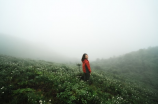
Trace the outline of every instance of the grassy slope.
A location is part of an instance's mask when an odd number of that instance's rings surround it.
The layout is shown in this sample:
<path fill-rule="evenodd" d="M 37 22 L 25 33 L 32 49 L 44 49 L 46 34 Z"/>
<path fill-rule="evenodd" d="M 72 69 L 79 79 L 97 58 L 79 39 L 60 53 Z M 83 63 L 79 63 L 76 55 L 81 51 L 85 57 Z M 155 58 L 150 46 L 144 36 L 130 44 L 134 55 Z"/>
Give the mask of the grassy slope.
<path fill-rule="evenodd" d="M 127 81 L 119 74 L 117 75 L 113 73 L 120 73 L 118 72 L 109 71 L 105 73 L 100 69 L 102 71 L 95 71 L 95 69 L 90 77 L 89 83 L 82 80 L 83 76 L 83 73 L 78 71 L 78 69 L 76 66 L 72 65 L 59 64 L 50 62 L 25 59 L 23 59 L 2 55 L 0 55 L 0 77 L 1 75 L 0 84 L 0 103 L 3 104 L 31 104 L 38 104 L 41 102 L 47 104 L 51 103 L 52 104 L 102 104 L 115 104 L 119 103 L 124 104 L 132 104 L 137 103 L 141 104 L 145 103 L 150 104 L 158 103 L 157 97 L 156 93 L 152 90 L 147 89 L 138 84 Z"/>
<path fill-rule="evenodd" d="M 142 87 L 155 92 L 158 93 L 158 47 L 151 47 L 147 49 L 141 49 L 137 51 L 128 53 L 124 55 L 117 57 L 112 57 L 108 59 L 104 59 L 96 61 L 92 63 L 91 64 L 92 69 L 96 69 L 96 70 L 111 74 L 114 77 L 122 81 L 134 83 Z"/>

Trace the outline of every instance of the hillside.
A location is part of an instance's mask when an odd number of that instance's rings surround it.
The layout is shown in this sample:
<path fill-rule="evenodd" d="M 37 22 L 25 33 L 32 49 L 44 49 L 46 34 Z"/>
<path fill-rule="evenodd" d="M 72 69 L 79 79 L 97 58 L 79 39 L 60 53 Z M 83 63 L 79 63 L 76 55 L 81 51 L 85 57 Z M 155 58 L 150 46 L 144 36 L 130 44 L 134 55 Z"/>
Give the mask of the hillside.
<path fill-rule="evenodd" d="M 95 69 L 99 71 L 103 71 L 106 73 L 108 73 L 114 76 L 118 79 L 120 78 L 121 81 L 130 82 L 132 82 L 143 87 L 148 89 L 153 90 L 156 92 L 158 92 L 158 46 L 156 47 L 150 47 L 147 49 L 140 49 L 140 50 L 128 53 L 121 56 L 116 57 L 112 57 L 108 59 L 104 59 L 93 62 L 91 64 L 92 69 Z"/>
<path fill-rule="evenodd" d="M 157 104 L 158 102 L 157 98 L 157 94 L 152 90 L 147 89 L 141 86 L 123 81 L 120 80 L 121 77 L 114 77 L 113 73 L 109 74 L 101 71 L 97 71 L 93 70 L 92 74 L 88 82 L 83 82 L 83 73 L 79 71 L 76 65 L 69 65 L 50 62 L 45 61 L 41 60 L 32 60 L 13 57 L 4 55 L 0 55 L 0 77 L 1 75 L 0 84 L 0 103 L 3 104 L 60 104 L 118 104 L 116 103 L 127 104 Z"/>

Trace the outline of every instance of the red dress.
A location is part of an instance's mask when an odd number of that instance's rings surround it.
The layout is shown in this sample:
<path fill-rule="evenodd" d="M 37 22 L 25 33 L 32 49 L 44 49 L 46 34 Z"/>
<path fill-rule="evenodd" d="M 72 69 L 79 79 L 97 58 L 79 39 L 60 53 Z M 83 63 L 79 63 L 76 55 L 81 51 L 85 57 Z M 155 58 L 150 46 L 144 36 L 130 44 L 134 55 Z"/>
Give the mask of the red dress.
<path fill-rule="evenodd" d="M 85 58 L 83 62 L 82 60 L 82 68 L 84 73 L 86 73 L 86 65 L 87 67 L 89 72 L 91 73 L 91 70 L 89 61 L 86 59 Z"/>

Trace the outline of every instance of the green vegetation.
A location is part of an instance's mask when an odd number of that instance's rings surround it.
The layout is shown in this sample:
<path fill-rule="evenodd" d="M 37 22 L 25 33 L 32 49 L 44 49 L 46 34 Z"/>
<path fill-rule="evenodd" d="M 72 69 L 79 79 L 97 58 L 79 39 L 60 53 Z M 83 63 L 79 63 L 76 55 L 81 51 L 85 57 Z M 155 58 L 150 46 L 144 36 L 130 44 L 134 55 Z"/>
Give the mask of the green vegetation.
<path fill-rule="evenodd" d="M 75 64 L 73 65 L 61 64 L 40 60 L 22 59 L 4 55 L 0 55 L 0 104 L 119 104 L 158 104 L 157 90 L 158 86 L 157 87 L 158 65 L 155 63 L 158 62 L 158 47 L 143 50 L 139 50 L 138 52 L 133 52 L 120 57 L 111 58 L 106 60 L 102 60 L 95 62 L 91 63 L 92 73 L 88 82 L 83 82 L 83 73 L 79 72 L 78 68 Z"/>
<path fill-rule="evenodd" d="M 104 59 L 96 61 L 92 63 L 91 64 L 92 69 L 96 69 L 99 71 L 103 71 L 105 72 L 113 75 L 113 77 L 115 77 L 121 81 L 132 82 L 138 85 L 140 85 L 148 89 L 153 90 L 158 93 L 158 46 L 156 47 L 150 47 L 147 49 L 141 49 L 137 51 L 128 53 L 122 56 L 116 57 L 112 57 L 108 59 Z M 119 78 L 120 77 L 122 78 Z"/>

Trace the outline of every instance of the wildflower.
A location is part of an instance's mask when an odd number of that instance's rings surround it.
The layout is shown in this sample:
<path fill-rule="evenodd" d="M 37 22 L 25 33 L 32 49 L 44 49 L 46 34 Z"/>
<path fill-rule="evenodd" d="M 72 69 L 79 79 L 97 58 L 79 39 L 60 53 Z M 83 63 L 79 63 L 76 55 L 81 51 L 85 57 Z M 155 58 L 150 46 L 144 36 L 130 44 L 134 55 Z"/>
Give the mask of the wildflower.
<path fill-rule="evenodd" d="M 5 87 L 3 86 L 1 89 L 3 89 Z"/>
<path fill-rule="evenodd" d="M 39 103 L 42 104 L 42 100 L 39 100 Z"/>

